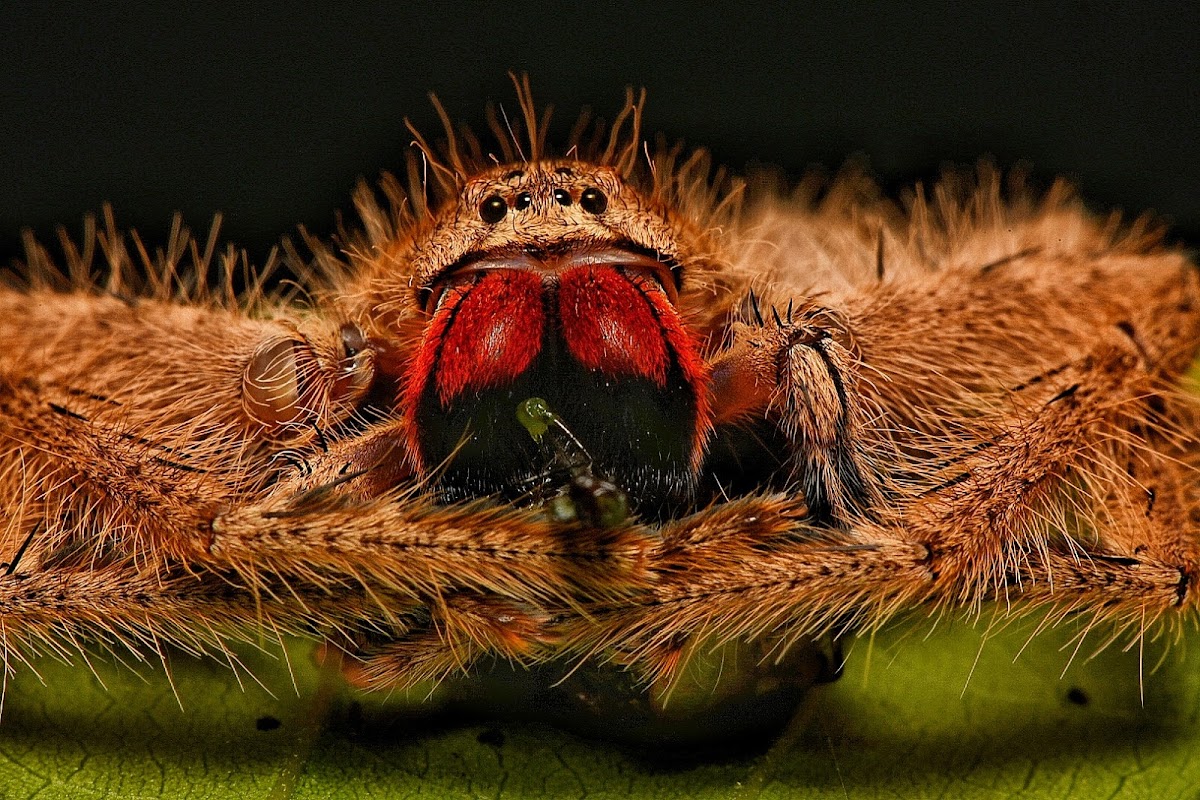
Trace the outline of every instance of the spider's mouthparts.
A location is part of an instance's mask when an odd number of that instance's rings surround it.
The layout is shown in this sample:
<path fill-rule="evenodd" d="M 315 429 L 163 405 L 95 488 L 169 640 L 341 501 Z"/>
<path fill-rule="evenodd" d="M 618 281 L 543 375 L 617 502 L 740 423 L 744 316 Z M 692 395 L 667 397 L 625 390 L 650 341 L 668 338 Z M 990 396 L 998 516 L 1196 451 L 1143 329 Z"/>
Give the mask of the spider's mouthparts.
<path fill-rule="evenodd" d="M 406 417 L 413 421 L 410 443 L 423 469 L 431 471 L 449 501 L 498 493 L 513 496 L 544 470 L 536 445 L 512 413 L 519 401 L 540 396 L 571 422 L 577 442 L 603 471 L 627 489 L 640 509 L 685 498 L 692 492 L 710 423 L 703 362 L 666 289 L 653 269 L 631 256 L 617 264 L 619 251 L 605 250 L 556 256 L 555 269 L 523 267 L 508 258 L 477 261 L 455 273 L 438 298 L 420 348 L 410 368 L 401 402 Z"/>
<path fill-rule="evenodd" d="M 625 492 L 614 483 L 594 474 L 592 458 L 566 423 L 542 398 L 530 398 L 517 405 L 516 418 L 538 444 L 545 445 L 549 463 L 540 486 L 530 486 L 531 499 L 544 499 L 551 518 L 561 522 L 582 521 L 592 527 L 611 528 L 624 523 L 628 516 L 628 498 Z M 566 470 L 567 480 L 556 480 L 556 473 Z"/>

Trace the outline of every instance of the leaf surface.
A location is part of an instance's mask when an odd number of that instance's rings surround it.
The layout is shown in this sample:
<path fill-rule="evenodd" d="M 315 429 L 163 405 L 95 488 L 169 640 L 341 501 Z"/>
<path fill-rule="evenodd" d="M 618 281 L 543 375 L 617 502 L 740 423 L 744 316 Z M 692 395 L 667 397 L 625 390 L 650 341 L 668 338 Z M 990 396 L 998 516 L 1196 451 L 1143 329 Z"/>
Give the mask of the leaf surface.
<path fill-rule="evenodd" d="M 813 690 L 788 728 L 765 752 L 690 754 L 664 759 L 649 751 L 586 740 L 538 724 L 491 720 L 450 722 L 432 715 L 420 699 L 350 694 L 330 668 L 318 668 L 307 643 L 293 645 L 289 662 L 259 654 L 242 658 L 255 679 L 213 662 L 173 656 L 169 681 L 161 669 L 137 673 L 108 663 L 71 667 L 48 660 L 36 662 L 41 678 L 25 669 L 9 681 L 0 732 L 0 796 L 7 798 L 392 798 L 396 797 L 781 798 L 936 798 L 1157 798 L 1192 797 L 1200 783 L 1200 674 L 1195 634 L 1169 647 L 1152 641 L 1143 653 L 1110 648 L 1089 660 L 1091 641 L 1072 658 L 1070 631 L 1051 631 L 1026 644 L 1026 633 L 1011 631 L 990 638 L 962 624 L 930 632 L 900 628 L 854 644 L 842 680 Z"/>

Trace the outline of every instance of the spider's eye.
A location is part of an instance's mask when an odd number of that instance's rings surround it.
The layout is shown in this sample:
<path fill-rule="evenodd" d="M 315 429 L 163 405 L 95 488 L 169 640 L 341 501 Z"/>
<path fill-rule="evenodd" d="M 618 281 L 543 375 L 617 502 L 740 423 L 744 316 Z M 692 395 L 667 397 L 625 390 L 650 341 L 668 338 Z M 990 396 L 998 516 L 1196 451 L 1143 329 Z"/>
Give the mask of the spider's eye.
<path fill-rule="evenodd" d="M 504 219 L 508 210 L 507 205 L 503 198 L 498 195 L 491 195 L 482 202 L 479 207 L 479 213 L 480 217 L 485 223 L 492 224 L 498 223 Z"/>
<path fill-rule="evenodd" d="M 564 189 L 559 188 L 554 190 L 553 193 L 554 200 L 560 205 L 565 207 L 571 205 L 573 201 L 569 192 Z"/>
<path fill-rule="evenodd" d="M 522 192 L 516 196 L 514 205 L 516 210 L 520 211 L 524 210 L 530 206 L 532 201 L 531 193 L 527 192 Z"/>
<path fill-rule="evenodd" d="M 580 197 L 580 205 L 586 211 L 592 214 L 601 214 L 606 210 L 608 201 L 606 195 L 597 188 L 591 187 L 584 190 Z"/>

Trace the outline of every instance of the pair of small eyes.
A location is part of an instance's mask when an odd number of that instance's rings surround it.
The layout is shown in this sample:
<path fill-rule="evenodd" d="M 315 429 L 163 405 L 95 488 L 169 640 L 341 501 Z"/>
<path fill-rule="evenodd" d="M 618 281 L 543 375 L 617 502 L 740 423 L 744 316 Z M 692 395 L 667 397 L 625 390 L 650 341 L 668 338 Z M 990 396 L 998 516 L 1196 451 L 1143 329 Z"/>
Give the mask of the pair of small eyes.
<path fill-rule="evenodd" d="M 493 194 L 483 200 L 479 207 L 480 218 L 487 224 L 497 224 L 505 218 L 508 212 L 508 203 L 498 194 Z M 606 210 L 608 202 L 606 195 L 600 190 L 594 187 L 589 187 L 582 192 L 579 198 L 579 204 L 586 212 L 598 215 Z M 553 197 L 558 204 L 565 207 L 573 204 L 572 195 L 566 189 L 558 188 L 553 191 Z M 530 192 L 521 192 L 516 197 L 513 206 L 518 212 L 528 208 L 533 201 Z"/>

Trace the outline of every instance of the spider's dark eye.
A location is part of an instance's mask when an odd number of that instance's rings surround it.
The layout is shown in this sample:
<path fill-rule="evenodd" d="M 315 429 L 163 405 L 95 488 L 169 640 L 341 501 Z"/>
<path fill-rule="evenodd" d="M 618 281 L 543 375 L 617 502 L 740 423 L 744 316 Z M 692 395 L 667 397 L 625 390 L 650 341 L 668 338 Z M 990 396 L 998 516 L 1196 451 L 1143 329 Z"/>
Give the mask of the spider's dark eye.
<path fill-rule="evenodd" d="M 553 197 L 558 204 L 565 207 L 571 205 L 573 201 L 569 192 L 562 188 L 553 190 Z"/>
<path fill-rule="evenodd" d="M 507 213 L 507 205 L 502 197 L 498 195 L 491 195 L 482 202 L 479 207 L 479 213 L 480 217 L 485 223 L 492 224 L 496 224 L 503 220 Z"/>
<path fill-rule="evenodd" d="M 531 196 L 529 192 L 522 192 L 516 196 L 514 205 L 516 210 L 520 211 L 529 207 L 532 201 Z"/>
<path fill-rule="evenodd" d="M 592 187 L 584 190 L 580 197 L 580 205 L 586 211 L 592 214 L 601 214 L 606 210 L 608 201 L 606 195 L 597 188 Z"/>

